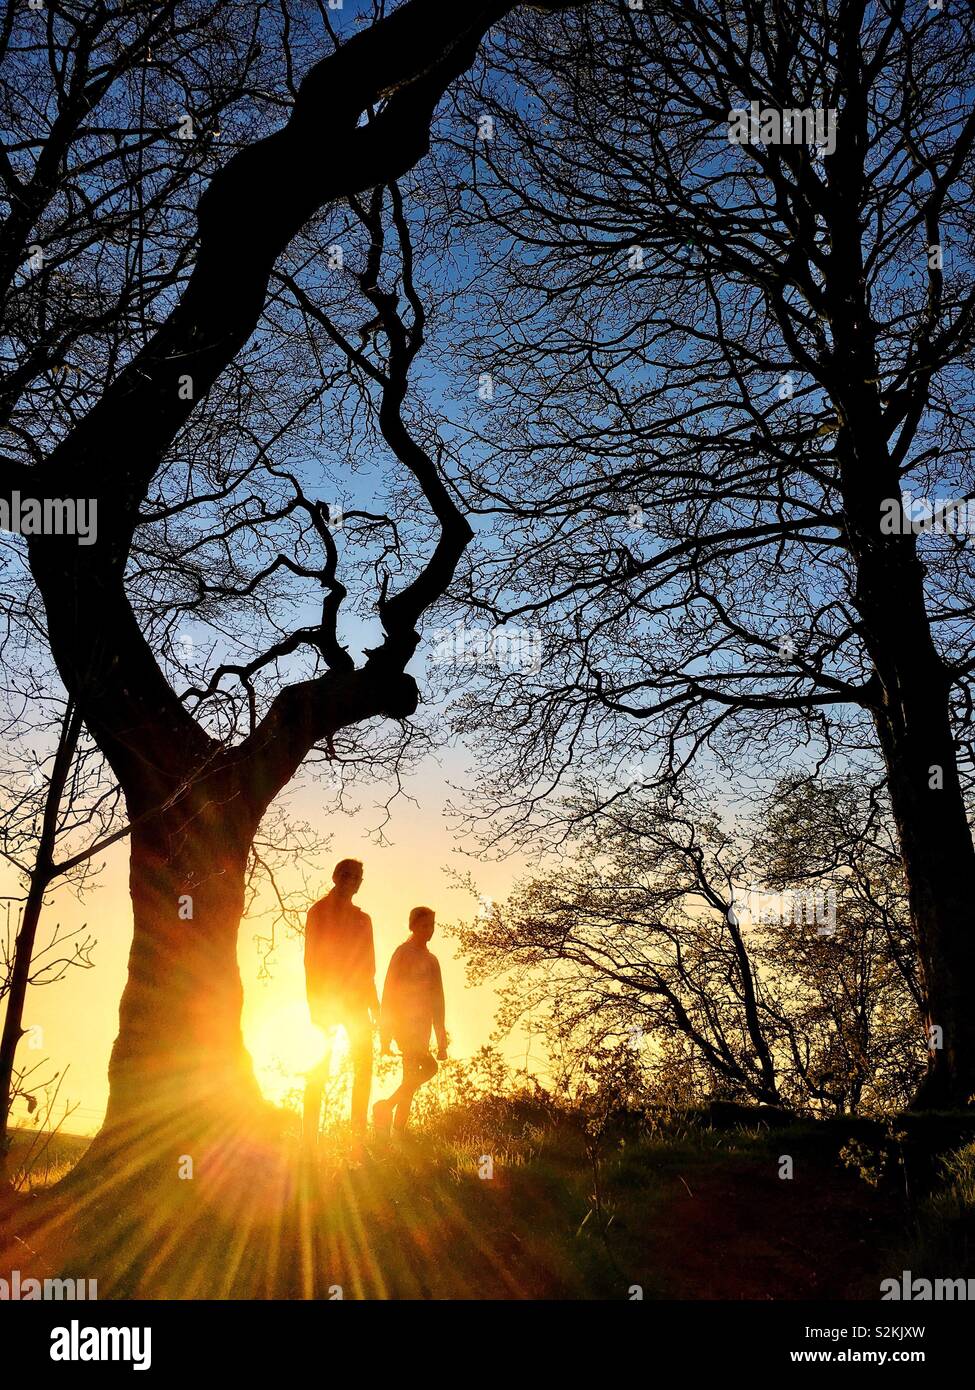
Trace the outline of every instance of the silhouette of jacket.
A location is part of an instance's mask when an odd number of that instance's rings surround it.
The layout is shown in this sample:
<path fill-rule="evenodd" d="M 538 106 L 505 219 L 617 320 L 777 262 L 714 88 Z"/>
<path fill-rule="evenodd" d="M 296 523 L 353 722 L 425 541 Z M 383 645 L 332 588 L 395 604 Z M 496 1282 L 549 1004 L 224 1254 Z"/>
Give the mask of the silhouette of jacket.
<path fill-rule="evenodd" d="M 349 901 L 340 899 L 334 890 L 310 908 L 306 922 L 304 959 L 308 1002 L 313 1022 L 333 1023 L 337 1016 L 352 1012 L 357 1013 L 378 1005 L 375 983 L 375 954 L 371 918 Z"/>
<path fill-rule="evenodd" d="M 398 947 L 391 958 L 384 983 L 380 1021 L 381 1042 L 385 1050 L 394 1038 L 403 1050 L 428 1050 L 431 1028 L 435 1030 L 440 1048 L 446 1045 L 444 996 L 441 971 L 437 958 L 421 943 L 411 938 Z"/>

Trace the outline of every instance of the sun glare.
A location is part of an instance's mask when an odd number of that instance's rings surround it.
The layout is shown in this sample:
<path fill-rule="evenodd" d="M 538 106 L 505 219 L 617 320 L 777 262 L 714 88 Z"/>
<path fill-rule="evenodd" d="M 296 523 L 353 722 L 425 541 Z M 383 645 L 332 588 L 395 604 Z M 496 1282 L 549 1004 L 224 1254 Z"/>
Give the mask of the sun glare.
<path fill-rule="evenodd" d="M 290 1090 L 304 1085 L 305 1075 L 331 1052 L 331 1072 L 341 1065 L 348 1048 L 343 1030 L 333 1030 L 326 1035 L 311 1023 L 305 1002 L 293 1001 L 272 1009 L 261 1018 L 249 1040 L 250 1049 L 261 1088 L 271 1101 L 281 1101 Z"/>

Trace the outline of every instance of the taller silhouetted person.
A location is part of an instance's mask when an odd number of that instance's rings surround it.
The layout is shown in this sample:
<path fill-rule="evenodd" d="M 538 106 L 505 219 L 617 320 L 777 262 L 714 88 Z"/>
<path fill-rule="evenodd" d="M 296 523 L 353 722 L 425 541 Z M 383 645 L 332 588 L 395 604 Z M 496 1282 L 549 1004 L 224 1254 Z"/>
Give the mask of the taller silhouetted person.
<path fill-rule="evenodd" d="M 402 1056 L 403 1076 L 401 1085 L 388 1100 L 377 1102 L 373 1109 L 373 1120 L 377 1131 L 388 1134 L 391 1125 L 400 1133 L 407 1128 L 413 1095 L 418 1088 L 437 1072 L 437 1064 L 430 1052 L 431 1028 L 436 1034 L 439 1060 L 446 1060 L 448 1039 L 445 1030 L 445 1009 L 441 970 L 438 960 L 426 947 L 434 932 L 435 914 L 429 907 L 415 907 L 409 917 L 410 938 L 398 947 L 392 956 L 385 980 L 381 1011 L 381 1051 L 388 1052 L 393 1039 L 398 1043 Z"/>
<path fill-rule="evenodd" d="M 333 890 L 313 905 L 307 916 L 304 954 L 307 995 L 312 1022 L 325 1031 L 340 1024 L 346 1031 L 353 1063 L 351 1122 L 354 1131 L 361 1134 L 365 1129 L 372 1075 L 372 1029 L 379 1019 L 379 1003 L 375 985 L 375 953 L 371 918 L 351 902 L 363 882 L 363 866 L 358 860 L 344 859 L 333 869 Z M 320 1064 L 308 1075 L 305 1088 L 303 1134 L 307 1144 L 317 1141 L 323 1090 L 331 1058 L 328 1053 Z"/>

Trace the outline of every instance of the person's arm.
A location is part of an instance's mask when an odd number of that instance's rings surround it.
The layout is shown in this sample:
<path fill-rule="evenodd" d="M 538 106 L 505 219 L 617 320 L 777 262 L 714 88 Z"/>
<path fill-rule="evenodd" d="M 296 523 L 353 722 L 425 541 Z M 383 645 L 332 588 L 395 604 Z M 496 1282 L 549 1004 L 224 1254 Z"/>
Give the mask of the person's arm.
<path fill-rule="evenodd" d="M 399 950 L 397 949 L 390 960 L 385 979 L 379 1015 L 380 1027 L 380 1048 L 383 1053 L 389 1052 L 394 1028 L 394 1016 L 398 991 L 399 969 Z"/>
<path fill-rule="evenodd" d="M 312 906 L 306 917 L 304 945 L 304 962 L 306 978 L 306 991 L 310 996 L 314 991 L 318 983 L 318 977 L 320 973 L 320 934 L 317 929 L 317 918 L 316 907 Z"/>
<path fill-rule="evenodd" d="M 371 919 L 367 914 L 363 914 L 365 921 L 365 930 L 367 947 L 365 954 L 365 962 L 368 973 L 370 996 L 368 1007 L 373 1015 L 374 1021 L 377 1025 L 380 1019 L 381 1009 L 380 1002 L 375 983 L 376 965 L 373 929 Z"/>
<path fill-rule="evenodd" d="M 445 1029 L 445 1002 L 441 968 L 438 960 L 434 956 L 435 972 L 435 977 L 432 1002 L 433 1024 L 438 1046 L 438 1052 L 441 1059 L 445 1059 L 448 1041 Z"/>

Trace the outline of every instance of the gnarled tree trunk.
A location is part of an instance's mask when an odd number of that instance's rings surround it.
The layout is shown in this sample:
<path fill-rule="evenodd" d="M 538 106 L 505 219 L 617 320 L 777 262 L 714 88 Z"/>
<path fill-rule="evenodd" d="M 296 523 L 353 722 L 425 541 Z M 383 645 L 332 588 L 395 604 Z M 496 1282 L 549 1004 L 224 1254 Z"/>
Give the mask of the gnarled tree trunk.
<path fill-rule="evenodd" d="M 111 1094 L 105 1127 L 124 1127 L 144 1117 L 151 1125 L 156 1115 L 216 1110 L 257 1098 L 257 1089 L 241 1030 L 242 987 L 237 962 L 237 936 L 244 903 L 244 874 L 249 843 L 218 809 L 208 808 L 188 824 L 174 826 L 165 821 L 134 831 L 131 851 L 130 886 L 133 908 L 133 936 L 127 980 L 120 1004 L 119 1029 L 109 1068 Z"/>
<path fill-rule="evenodd" d="M 109 1101 L 104 1124 L 84 1166 L 113 1154 L 130 1169 L 149 1169 L 174 1176 L 184 1155 L 199 1160 L 213 1143 L 226 1144 L 242 1133 L 254 1133 L 267 1114 L 243 1040 L 241 1021 L 243 994 L 237 958 L 238 931 L 244 907 L 244 880 L 248 851 L 255 827 L 249 814 L 242 814 L 243 799 L 208 799 L 199 791 L 191 791 L 160 815 L 136 823 L 131 837 L 130 888 L 133 910 L 133 935 L 126 982 L 119 1007 L 119 1028 L 109 1064 Z"/>
<path fill-rule="evenodd" d="M 923 603 L 922 567 L 910 541 L 901 540 L 899 563 L 887 567 L 881 593 L 886 620 L 874 615 L 873 648 L 881 700 L 874 717 L 885 762 L 907 884 L 912 921 L 925 993 L 928 1070 L 913 1104 L 918 1109 L 966 1107 L 975 1095 L 975 852 L 959 778 L 949 708 L 950 680 L 933 642 Z M 863 594 L 860 604 L 870 612 L 872 600 Z"/>
<path fill-rule="evenodd" d="M 875 669 L 869 684 L 871 712 L 883 755 L 908 890 L 912 924 L 925 996 L 928 1070 L 913 1104 L 918 1109 L 966 1107 L 975 1095 L 975 916 L 975 852 L 960 781 L 950 711 L 951 676 L 935 644 L 925 602 L 924 569 L 913 534 L 882 535 L 879 521 L 885 500 L 900 497 L 898 469 L 887 455 L 877 458 L 872 446 L 880 428 L 875 403 L 861 390 L 850 390 L 847 408 L 854 423 L 840 431 L 845 460 L 843 474 L 851 551 L 857 567 L 855 602 L 862 621 L 862 637 Z M 847 370 L 852 381 L 866 377 L 872 355 L 851 359 Z"/>

